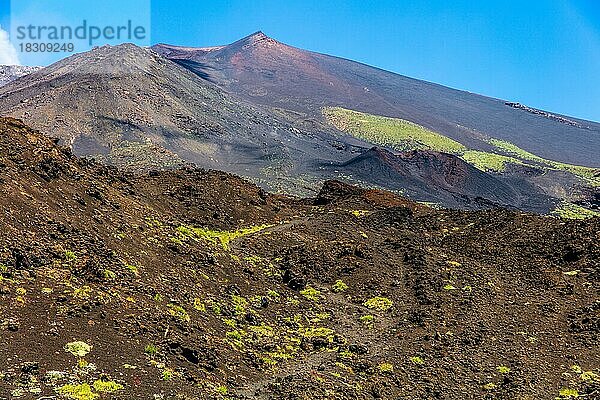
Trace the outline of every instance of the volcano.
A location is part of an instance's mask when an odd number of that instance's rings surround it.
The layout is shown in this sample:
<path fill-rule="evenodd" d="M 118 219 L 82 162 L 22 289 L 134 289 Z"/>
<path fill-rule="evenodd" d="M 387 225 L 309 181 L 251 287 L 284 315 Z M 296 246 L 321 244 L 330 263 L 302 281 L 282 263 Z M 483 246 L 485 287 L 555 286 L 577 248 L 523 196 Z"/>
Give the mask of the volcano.
<path fill-rule="evenodd" d="M 405 119 L 479 149 L 485 149 L 478 140 L 480 135 L 487 135 L 514 143 L 524 149 L 547 159 L 591 167 L 600 167 L 600 124 L 545 112 L 540 112 L 508 101 L 486 97 L 403 76 L 349 60 L 295 48 L 268 37 L 262 32 L 258 32 L 226 46 L 195 48 L 158 44 L 153 49 L 216 84 L 251 101 L 300 113 L 299 118 L 321 118 L 321 108 L 328 106 L 338 106 L 367 113 Z"/>
<path fill-rule="evenodd" d="M 158 44 L 150 50 L 132 45 L 104 46 L 65 59 L 0 87 L 0 113 L 19 119 L 71 148 L 74 153 L 136 173 L 193 166 L 235 173 L 270 191 L 304 196 L 317 194 L 323 181 L 333 179 L 398 191 L 414 199 L 447 207 L 470 208 L 513 207 L 538 213 L 549 213 L 566 200 L 591 205 L 598 178 L 594 169 L 547 160 L 531 152 L 527 142 L 523 148 L 497 138 L 532 139 L 548 144 L 550 151 L 556 138 L 552 129 L 558 129 L 565 153 L 556 159 L 569 160 L 572 139 L 588 164 L 594 165 L 595 133 L 593 123 L 556 118 L 521 107 L 411 79 L 346 60 L 305 51 L 284 44 L 259 32 L 226 46 L 190 48 Z M 365 162 L 364 157 L 374 145 L 398 155 Z M 498 125 L 504 117 L 504 131 L 512 129 L 508 119 L 522 135 L 504 134 L 493 129 L 481 130 L 479 124 Z M 444 169 L 463 172 L 446 176 L 453 184 L 440 180 Z M 523 118 L 534 118 L 544 128 L 536 130 Z M 401 144 L 388 142 L 407 136 Z M 367 115 L 344 107 L 375 113 Z M 376 125 L 361 126 L 363 120 Z M 437 149 L 439 143 L 452 145 Z"/>

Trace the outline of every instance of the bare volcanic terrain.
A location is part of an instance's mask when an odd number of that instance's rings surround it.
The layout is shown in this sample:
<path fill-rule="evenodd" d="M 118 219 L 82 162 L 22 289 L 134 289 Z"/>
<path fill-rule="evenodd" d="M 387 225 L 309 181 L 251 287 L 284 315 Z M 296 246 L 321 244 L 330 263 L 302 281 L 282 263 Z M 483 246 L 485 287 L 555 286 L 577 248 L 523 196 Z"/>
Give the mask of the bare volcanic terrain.
<path fill-rule="evenodd" d="M 4 114 L 22 118 L 36 128 L 59 139 L 77 154 L 91 156 L 105 163 L 129 168 L 133 170 L 178 167 L 190 161 L 204 167 L 212 167 L 253 177 L 269 177 L 260 171 L 267 166 L 276 171 L 280 169 L 286 171 L 280 176 L 295 176 L 294 170 L 301 160 L 330 159 L 340 152 L 327 142 L 335 139 L 323 133 L 317 136 L 305 131 L 300 131 L 285 119 L 231 96 L 185 69 L 149 50 L 127 44 L 114 47 L 107 46 L 70 57 L 10 84 L 0 90 L 0 109 Z M 277 175 L 268 180 L 276 187 Z"/>
<path fill-rule="evenodd" d="M 600 124 L 545 112 L 514 103 L 457 90 L 399 75 L 352 61 L 300 49 L 287 45 L 267 36 L 260 31 L 229 45 L 197 49 L 160 44 L 152 48 L 216 84 L 253 102 L 294 111 L 303 119 L 319 118 L 323 107 L 336 106 L 373 114 L 405 119 L 469 145 L 485 150 L 479 140 L 483 134 L 514 143 L 530 152 L 551 160 L 592 167 L 600 167 Z"/>
<path fill-rule="evenodd" d="M 11 82 L 16 79 L 41 69 L 41 67 L 20 66 L 16 65 L 0 65 L 0 86 L 3 86 Z"/>
<path fill-rule="evenodd" d="M 127 44 L 114 47 L 106 46 L 73 56 L 0 87 L 0 113 L 20 119 L 71 148 L 74 154 L 93 158 L 100 162 L 136 172 L 177 168 L 188 164 L 235 173 L 270 191 L 304 196 L 316 194 L 324 180 L 334 179 L 397 191 L 417 201 L 435 203 L 440 206 L 467 209 L 503 206 L 546 214 L 560 207 L 565 200 L 576 201 L 587 207 L 596 207 L 594 197 L 597 193 L 595 170 L 555 162 L 536 169 L 516 164 L 516 168 L 490 169 L 484 161 L 513 161 L 517 159 L 476 150 L 474 148 L 498 149 L 489 143 L 491 139 L 473 134 L 463 142 L 472 146 L 454 142 L 463 153 L 450 154 L 453 147 L 433 149 L 426 146 L 396 147 L 362 132 L 343 128 L 355 122 L 340 124 L 347 118 L 364 119 L 362 113 L 320 107 L 337 103 L 327 80 L 314 81 L 300 70 L 294 79 L 280 75 L 285 73 L 275 69 L 273 81 L 254 82 L 264 88 L 264 96 L 248 96 L 227 83 L 244 81 L 245 75 L 227 79 L 223 78 L 230 62 L 254 68 L 255 62 L 275 57 L 278 68 L 287 68 L 286 56 L 310 66 L 313 55 L 255 34 L 227 47 L 197 49 L 154 47 L 172 59 L 166 58 L 153 51 Z M 275 101 L 265 102 L 263 97 L 275 99 L 274 86 L 285 88 L 296 79 L 315 95 L 310 99 L 295 99 L 286 105 Z M 370 149 L 375 144 L 393 154 L 392 159 L 412 166 L 401 173 L 394 167 L 381 175 L 381 160 L 371 157 Z M 219 63 L 205 73 L 187 64 L 192 53 L 196 57 L 220 52 Z M 418 125 L 401 122 L 399 135 L 403 135 L 405 127 L 430 136 L 437 135 L 446 142 L 453 140 Z M 350 105 L 361 108 L 350 101 L 356 98 L 349 86 L 345 92 Z M 296 106 L 312 100 L 311 113 Z M 388 119 L 374 129 L 387 132 Z M 331 95 L 330 103 L 320 100 Z M 583 178 L 572 173 L 582 170 Z M 436 162 L 429 162 L 435 152 Z"/>
<path fill-rule="evenodd" d="M 274 195 L 228 173 L 187 168 L 136 175 L 73 156 L 71 151 L 15 119 L 1 118 L 0 127 L 0 398 L 5 399 L 540 399 L 598 398 L 600 392 L 599 305 L 600 218 L 570 221 L 500 209 L 473 212 L 432 209 L 385 191 L 362 189 L 336 181 L 327 181 L 318 194 L 305 200 Z"/>
<path fill-rule="evenodd" d="M 430 151 L 412 151 L 396 154 L 381 148 L 375 147 L 342 165 L 342 170 L 361 181 L 375 183 L 379 186 L 396 190 L 413 199 L 460 208 L 476 209 L 494 207 L 519 207 L 534 210 L 553 208 L 555 200 L 542 194 L 533 196 L 537 189 L 524 181 L 508 177 L 497 177 L 483 172 L 457 157 L 449 154 Z"/>

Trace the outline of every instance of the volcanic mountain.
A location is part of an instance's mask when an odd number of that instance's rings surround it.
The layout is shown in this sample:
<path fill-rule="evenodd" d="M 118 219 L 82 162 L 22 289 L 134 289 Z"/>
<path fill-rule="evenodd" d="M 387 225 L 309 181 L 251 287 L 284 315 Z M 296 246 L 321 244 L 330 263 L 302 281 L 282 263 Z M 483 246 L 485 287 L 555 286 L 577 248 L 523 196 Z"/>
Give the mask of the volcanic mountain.
<path fill-rule="evenodd" d="M 342 161 L 340 145 L 333 134 L 334 128 L 324 128 L 317 134 L 297 127 L 285 117 L 261 106 L 254 105 L 229 94 L 207 81 L 150 50 L 127 44 L 114 47 L 106 46 L 70 57 L 10 84 L 0 90 L 0 109 L 5 114 L 24 119 L 37 129 L 58 138 L 78 155 L 92 156 L 104 162 L 133 169 L 175 167 L 190 162 L 203 167 L 220 169 L 261 180 L 274 190 L 280 179 L 287 179 L 303 172 L 302 168 L 312 170 L 311 162 Z"/>
<path fill-rule="evenodd" d="M 73 56 L 0 87 L 0 113 L 20 119 L 71 148 L 76 155 L 92 157 L 102 162 L 140 172 L 155 169 L 175 168 L 188 164 L 235 173 L 247 178 L 269 190 L 301 195 L 314 194 L 325 179 L 341 179 L 369 186 L 398 190 L 415 200 L 462 208 L 505 206 L 541 213 L 551 212 L 565 200 L 581 201 L 582 205 L 588 204 L 595 191 L 595 170 L 547 160 L 507 142 L 494 142 L 494 137 L 472 132 L 460 142 L 408 120 L 381 117 L 341 108 L 325 107 L 334 104 L 371 110 L 378 108 L 372 89 L 365 90 L 364 71 L 397 77 L 389 82 L 403 82 L 404 78 L 355 63 L 315 54 L 284 45 L 261 34 L 256 34 L 228 46 L 194 49 L 159 45 L 154 49 L 171 58 L 166 58 L 154 51 L 129 44 L 102 47 Z M 405 151 L 448 153 L 436 156 L 436 162 L 430 162 L 431 153 L 413 156 L 410 168 L 384 180 L 370 164 L 351 161 L 374 146 L 388 149 L 406 162 Z M 440 169 L 453 169 L 459 161 L 475 166 L 453 176 L 451 188 L 438 179 Z M 513 113 L 520 112 L 575 130 L 572 125 L 512 107 L 506 107 Z M 350 70 L 335 75 L 331 65 L 325 69 L 320 59 L 340 62 L 337 68 Z M 368 106 L 353 102 L 359 98 L 360 90 Z M 359 91 L 347 74 L 362 82 Z M 437 161 L 450 163 L 447 167 L 440 166 Z M 289 89 L 290 98 L 282 99 Z M 271 65 L 268 73 L 262 65 Z M 424 90 L 433 85 L 423 84 Z"/>
<path fill-rule="evenodd" d="M 406 77 L 345 59 L 303 50 L 289 46 L 258 32 L 229 45 L 198 49 L 158 44 L 153 49 L 231 92 L 242 96 L 251 101 L 300 113 L 298 119 L 321 118 L 322 107 L 337 106 L 363 112 L 408 120 L 480 150 L 485 150 L 485 145 L 479 141 L 481 134 L 511 142 L 530 152 L 551 160 L 592 167 L 600 167 L 600 124 L 544 112 L 520 105 Z"/>

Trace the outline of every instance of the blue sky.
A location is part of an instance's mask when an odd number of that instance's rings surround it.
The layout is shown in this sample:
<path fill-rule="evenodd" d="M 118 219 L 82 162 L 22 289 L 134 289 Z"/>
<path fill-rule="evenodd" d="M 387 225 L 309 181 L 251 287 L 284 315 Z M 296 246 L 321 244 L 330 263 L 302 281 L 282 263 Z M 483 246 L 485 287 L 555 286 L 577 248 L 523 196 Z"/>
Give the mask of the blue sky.
<path fill-rule="evenodd" d="M 277 1 L 273 0 L 245 1 L 152 0 L 151 41 L 193 46 L 227 44 L 259 29 L 276 39 L 295 46 L 352 59 L 402 74 L 486 95 L 523 103 L 531 106 L 600 122 L 600 2 L 595 0 L 566 0 L 481 2 L 457 0 L 397 1 L 339 1 L 331 0 Z M 0 23 L 4 28 L 9 20 L 5 12 L 0 17 Z M 38 0 L 14 0 L 24 2 Z M 121 15 L 131 12 L 125 9 Z"/>

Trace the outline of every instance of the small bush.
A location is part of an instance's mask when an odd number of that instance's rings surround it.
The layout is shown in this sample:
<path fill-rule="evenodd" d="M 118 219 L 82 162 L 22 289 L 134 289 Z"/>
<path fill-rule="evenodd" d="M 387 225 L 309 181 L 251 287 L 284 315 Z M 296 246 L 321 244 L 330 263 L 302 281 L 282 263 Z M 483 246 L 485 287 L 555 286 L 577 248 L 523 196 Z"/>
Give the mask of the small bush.
<path fill-rule="evenodd" d="M 417 356 L 413 356 L 415 357 L 410 357 L 410 361 L 414 364 L 418 365 L 422 365 L 424 364 L 424 360 L 421 357 Z"/>
<path fill-rule="evenodd" d="M 392 364 L 388 363 L 383 363 L 378 366 L 380 372 L 389 373 L 393 372 L 394 370 L 394 368 Z"/>
<path fill-rule="evenodd" d="M 168 309 L 169 314 L 177 319 L 181 322 L 190 322 L 190 317 L 186 310 L 182 307 L 177 305 L 171 304 L 168 305 L 169 311 Z"/>
<path fill-rule="evenodd" d="M 385 311 L 389 310 L 392 306 L 393 304 L 392 300 L 389 299 L 384 297 L 378 297 L 380 296 L 369 299 L 363 305 L 370 309 L 374 309 L 380 311 Z"/>
<path fill-rule="evenodd" d="M 320 299 L 320 291 L 311 287 L 307 287 L 306 289 L 300 291 L 301 296 L 302 295 L 309 300 L 314 301 L 319 301 Z"/>
<path fill-rule="evenodd" d="M 153 344 L 149 344 L 145 347 L 144 352 L 147 354 L 153 356 L 151 355 L 156 355 L 158 352 L 158 348 Z"/>
<path fill-rule="evenodd" d="M 500 372 L 502 374 L 507 374 L 511 371 L 509 367 L 501 365 L 497 367 L 498 372 Z"/>
<path fill-rule="evenodd" d="M 336 281 L 332 287 L 332 291 L 335 293 L 339 293 L 343 292 L 349 288 L 347 284 L 346 284 L 341 280 L 336 280 Z"/>
<path fill-rule="evenodd" d="M 74 341 L 76 342 L 71 342 L 66 344 L 64 348 L 65 350 L 66 351 L 77 357 L 83 357 L 87 355 L 92 349 L 93 346 L 87 344 L 87 343 L 80 341 Z"/>

